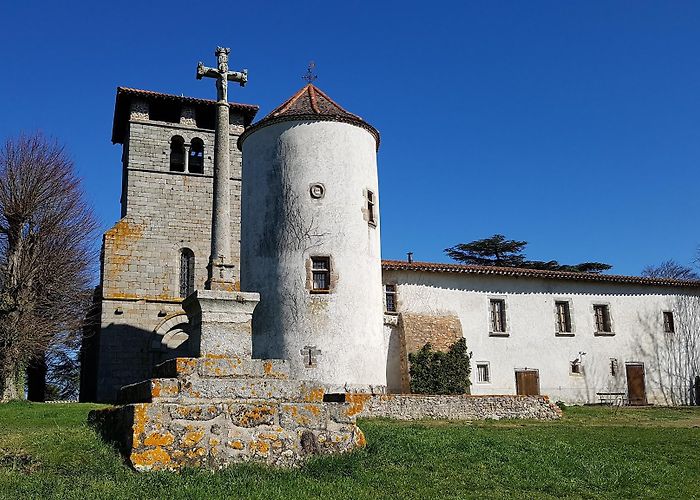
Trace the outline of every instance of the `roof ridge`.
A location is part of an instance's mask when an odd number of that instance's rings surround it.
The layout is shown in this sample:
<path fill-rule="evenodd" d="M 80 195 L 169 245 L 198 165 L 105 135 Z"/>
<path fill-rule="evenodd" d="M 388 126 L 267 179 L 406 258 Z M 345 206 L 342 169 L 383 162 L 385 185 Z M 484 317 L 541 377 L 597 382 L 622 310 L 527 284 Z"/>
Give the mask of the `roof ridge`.
<path fill-rule="evenodd" d="M 307 86 L 312 110 L 318 114 L 321 114 L 319 107 L 318 109 L 318 104 L 316 99 L 316 95 L 315 88 L 310 82 Z"/>
<path fill-rule="evenodd" d="M 683 286 L 700 287 L 700 280 L 682 280 L 671 278 L 654 278 L 638 276 L 578 272 L 495 266 L 477 265 L 453 263 L 413 262 L 386 259 L 382 261 L 382 268 L 392 269 L 443 272 L 458 271 L 471 272 L 478 274 L 489 274 L 568 279 L 578 279 L 584 281 L 614 282 L 643 284 L 652 285 Z"/>

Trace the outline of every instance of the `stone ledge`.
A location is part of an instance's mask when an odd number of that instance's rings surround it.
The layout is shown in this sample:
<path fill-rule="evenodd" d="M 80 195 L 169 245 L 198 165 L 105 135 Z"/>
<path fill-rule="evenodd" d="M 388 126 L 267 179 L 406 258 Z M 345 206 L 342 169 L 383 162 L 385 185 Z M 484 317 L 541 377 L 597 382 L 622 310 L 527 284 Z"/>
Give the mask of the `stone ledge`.
<path fill-rule="evenodd" d="M 561 409 L 550 401 L 548 396 L 493 395 L 430 395 L 408 394 L 378 395 L 354 394 L 346 394 L 346 400 L 355 405 L 356 416 L 366 418 L 379 417 L 403 420 L 436 419 L 463 420 L 537 419 L 542 420 L 555 420 L 561 418 Z"/>
<path fill-rule="evenodd" d="M 289 365 L 285 360 L 273 359 L 268 360 L 256 359 L 248 359 L 237 356 L 229 356 L 227 357 L 183 358 L 177 358 L 163 362 L 155 367 L 154 376 L 160 378 L 176 378 L 183 379 L 190 376 L 196 376 L 204 378 L 240 378 L 249 377 L 262 378 L 289 379 Z"/>

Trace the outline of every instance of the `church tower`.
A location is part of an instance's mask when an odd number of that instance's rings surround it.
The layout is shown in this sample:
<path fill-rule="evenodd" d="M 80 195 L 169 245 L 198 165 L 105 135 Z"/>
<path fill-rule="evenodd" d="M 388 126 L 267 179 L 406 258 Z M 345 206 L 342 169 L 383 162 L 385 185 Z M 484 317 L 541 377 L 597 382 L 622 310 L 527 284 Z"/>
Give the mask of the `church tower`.
<path fill-rule="evenodd" d="M 376 154 L 379 144 L 379 135 L 376 129 L 357 116 L 345 110 L 319 89 L 310 83 L 260 121 L 245 130 L 238 142 L 243 157 L 241 205 L 241 290 L 260 292 L 261 299 L 253 317 L 253 348 L 255 357 L 290 359 L 292 377 L 315 380 L 353 390 L 381 390 L 386 384 L 386 363 L 382 330 L 383 312 L 380 249 L 380 226 Z"/>

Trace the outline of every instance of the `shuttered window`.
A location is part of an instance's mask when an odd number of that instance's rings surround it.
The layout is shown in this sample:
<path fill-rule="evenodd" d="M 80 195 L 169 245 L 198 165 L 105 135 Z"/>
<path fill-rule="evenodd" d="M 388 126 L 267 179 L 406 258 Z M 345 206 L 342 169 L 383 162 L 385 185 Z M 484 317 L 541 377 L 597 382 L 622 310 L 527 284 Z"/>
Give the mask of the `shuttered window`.
<path fill-rule="evenodd" d="M 505 300 L 500 299 L 490 299 L 490 307 L 491 331 L 501 333 L 506 332 Z"/>
<path fill-rule="evenodd" d="M 608 305 L 594 305 L 594 309 L 596 328 L 596 332 L 601 332 L 608 333 L 612 331 L 611 326 L 609 307 Z"/>
<path fill-rule="evenodd" d="M 558 301 L 554 304 L 556 305 L 557 323 L 557 333 L 572 333 L 572 328 L 570 306 L 569 302 L 565 301 Z"/>

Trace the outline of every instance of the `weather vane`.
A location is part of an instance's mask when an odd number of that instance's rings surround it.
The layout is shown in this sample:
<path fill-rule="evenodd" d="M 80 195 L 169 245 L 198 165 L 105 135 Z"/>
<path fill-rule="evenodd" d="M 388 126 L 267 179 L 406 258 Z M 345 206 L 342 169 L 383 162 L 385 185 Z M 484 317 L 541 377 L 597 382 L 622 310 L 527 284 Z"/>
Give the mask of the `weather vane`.
<path fill-rule="evenodd" d="M 307 68 L 306 72 L 302 77 L 302 79 L 306 81 L 310 84 L 314 82 L 318 77 L 315 73 L 315 68 L 316 66 L 314 61 L 310 61 Z"/>

